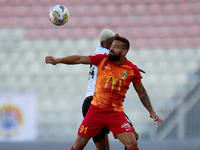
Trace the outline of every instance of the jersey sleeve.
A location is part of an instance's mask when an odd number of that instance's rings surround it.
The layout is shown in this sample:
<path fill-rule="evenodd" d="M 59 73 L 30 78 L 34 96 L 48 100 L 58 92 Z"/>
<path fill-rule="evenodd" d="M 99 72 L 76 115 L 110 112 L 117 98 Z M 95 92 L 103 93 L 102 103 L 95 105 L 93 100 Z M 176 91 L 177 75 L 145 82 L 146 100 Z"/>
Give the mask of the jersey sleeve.
<path fill-rule="evenodd" d="M 138 68 L 137 66 L 134 66 L 133 71 L 134 69 L 134 76 L 132 82 L 137 84 L 138 83 L 142 82 L 141 81 L 141 77 L 142 78 Z"/>
<path fill-rule="evenodd" d="M 91 58 L 91 63 L 96 66 L 98 66 L 103 59 L 103 58 L 107 57 L 107 54 L 99 54 L 92 56 L 93 55 L 89 55 L 90 60 Z"/>

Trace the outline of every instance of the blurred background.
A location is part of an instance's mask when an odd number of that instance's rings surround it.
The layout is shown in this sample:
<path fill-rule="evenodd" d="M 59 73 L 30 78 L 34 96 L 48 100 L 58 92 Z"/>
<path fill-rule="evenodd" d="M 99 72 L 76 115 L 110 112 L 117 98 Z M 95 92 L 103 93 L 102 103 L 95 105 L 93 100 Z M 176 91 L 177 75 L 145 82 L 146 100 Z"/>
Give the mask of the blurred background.
<path fill-rule="evenodd" d="M 107 28 L 129 39 L 132 47 L 126 57 L 147 73 L 143 75 L 143 83 L 151 99 L 153 107 L 157 113 L 164 121 L 162 125 L 157 127 L 153 120 L 149 118 L 149 114 L 140 101 L 132 86 L 130 87 L 124 104 L 125 112 L 129 117 L 140 137 L 139 142 L 139 148 L 156 150 L 158 149 L 167 150 L 169 149 L 174 150 L 185 149 L 196 150 L 200 148 L 200 72 L 200 0 L 194 0 L 111 0 L 56 0 L 0 0 L 0 121 L 0 149 L 21 149 L 46 149 L 50 150 L 55 148 L 64 149 L 70 149 L 76 138 L 78 128 L 83 118 L 81 111 L 81 107 L 85 96 L 88 80 L 89 66 L 85 65 L 68 66 L 60 64 L 55 66 L 45 64 L 45 57 L 51 55 L 55 57 L 62 57 L 74 54 L 85 55 L 93 54 L 99 42 L 99 35 L 102 30 Z M 70 14 L 68 23 L 62 26 L 55 26 L 49 20 L 48 16 L 50 8 L 58 4 L 63 5 L 68 8 Z M 109 138 L 111 142 L 111 149 L 123 149 L 123 146 L 109 134 Z M 91 139 L 86 149 L 96 149 Z"/>

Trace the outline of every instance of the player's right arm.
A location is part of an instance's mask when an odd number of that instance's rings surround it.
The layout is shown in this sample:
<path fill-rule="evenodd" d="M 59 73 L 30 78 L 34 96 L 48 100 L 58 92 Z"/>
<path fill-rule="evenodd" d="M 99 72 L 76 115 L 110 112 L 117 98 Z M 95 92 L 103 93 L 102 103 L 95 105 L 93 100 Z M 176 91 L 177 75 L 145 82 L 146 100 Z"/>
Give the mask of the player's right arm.
<path fill-rule="evenodd" d="M 55 65 L 59 63 L 68 64 L 66 65 L 81 64 L 91 64 L 91 59 L 87 56 L 76 55 L 73 55 L 69 56 L 61 58 L 55 58 L 52 56 L 47 56 L 45 59 L 46 64 L 51 64 Z"/>

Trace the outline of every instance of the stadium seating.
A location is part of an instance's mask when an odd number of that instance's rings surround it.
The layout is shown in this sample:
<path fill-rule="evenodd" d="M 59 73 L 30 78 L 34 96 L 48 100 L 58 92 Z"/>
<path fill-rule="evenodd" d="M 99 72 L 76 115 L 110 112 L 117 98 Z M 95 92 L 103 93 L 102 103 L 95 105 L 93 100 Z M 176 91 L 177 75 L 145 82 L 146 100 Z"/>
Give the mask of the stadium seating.
<path fill-rule="evenodd" d="M 142 38 L 147 38 L 146 35 L 151 32 L 150 38 L 161 36 L 166 39 L 166 34 L 172 39 L 178 36 L 185 37 L 182 43 L 189 43 L 186 45 L 181 45 L 178 41 L 168 44 L 167 41 L 162 44 L 165 46 L 170 45 L 170 47 L 176 47 L 192 46 L 193 44 L 189 37 L 193 37 L 196 41 L 199 32 L 198 25 L 200 21 L 196 14 L 198 14 L 199 10 L 197 6 L 200 5 L 199 1 L 193 1 L 181 3 L 178 0 L 173 2 L 167 3 L 167 1 L 161 1 L 157 2 L 149 1 L 144 1 L 142 4 L 138 1 L 130 2 L 132 1 L 127 1 L 127 5 L 117 0 L 115 3 L 102 5 L 109 2 L 103 1 L 99 2 L 94 5 L 92 0 L 83 3 L 77 0 L 75 1 L 71 1 L 67 4 L 65 1 L 61 1 L 65 6 L 65 3 L 70 11 L 70 19 L 65 28 L 71 28 L 74 30 L 78 30 L 77 28 L 85 27 L 85 29 L 92 28 L 100 29 L 107 28 L 113 28 L 117 30 L 125 27 L 135 31 L 140 31 L 141 27 L 147 28 L 147 32 L 143 33 L 138 32 Z M 18 27 L 27 28 L 27 35 L 36 38 L 52 38 L 52 34 L 42 37 L 39 33 L 35 34 L 31 32 L 32 28 L 49 28 L 50 30 L 54 30 L 55 26 L 49 23 L 48 17 L 48 13 L 47 13 L 52 6 L 53 5 L 52 1 L 41 1 L 34 0 L 21 4 L 19 0 L 17 1 L 9 1 L 9 3 L 1 2 L 4 7 L 1 7 L 2 12 L 0 15 L 1 16 L 0 21 L 1 22 L 0 26 L 8 28 Z M 149 43 L 141 43 L 140 45 L 136 45 L 132 44 L 132 47 L 151 47 L 150 43 L 155 42 L 151 39 Z M 83 34 L 78 35 L 74 32 L 70 34 L 70 38 L 81 38 Z M 157 28 L 162 30 L 150 30 L 149 26 Z M 127 36 L 131 41 L 134 34 L 128 35 Z M 153 45 L 157 44 L 157 48 L 161 46 L 157 43 L 154 43 Z M 67 38 L 60 35 L 60 39 Z M 126 32 L 121 34 L 126 35 Z M 172 28 L 175 28 L 173 32 Z M 191 31 L 193 32 L 186 32 Z"/>

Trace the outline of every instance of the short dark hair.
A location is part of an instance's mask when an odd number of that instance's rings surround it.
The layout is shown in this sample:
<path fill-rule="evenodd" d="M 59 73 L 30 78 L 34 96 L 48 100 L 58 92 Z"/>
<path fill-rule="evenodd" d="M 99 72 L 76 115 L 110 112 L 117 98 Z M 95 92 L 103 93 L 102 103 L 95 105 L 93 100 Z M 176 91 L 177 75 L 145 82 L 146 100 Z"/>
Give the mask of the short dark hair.
<path fill-rule="evenodd" d="M 125 50 L 126 48 L 127 50 L 128 51 L 130 47 L 130 43 L 129 43 L 128 39 L 127 39 L 123 37 L 119 36 L 119 34 L 117 34 L 114 36 L 114 40 L 118 40 L 122 42 L 123 42 Z"/>

